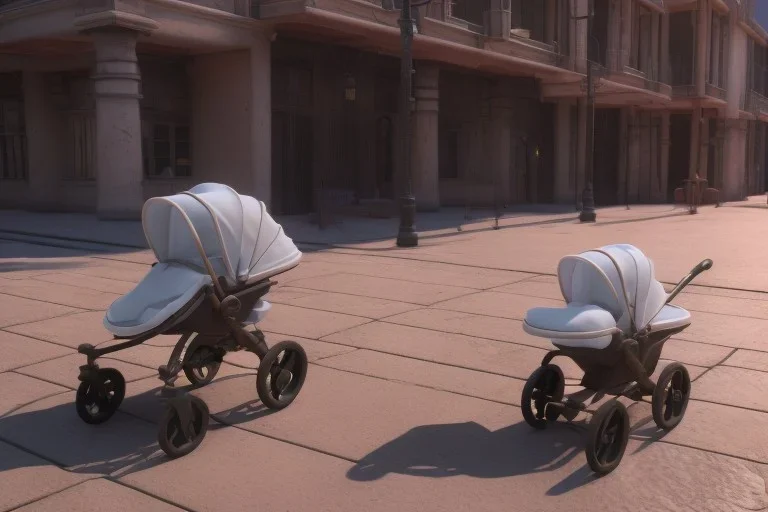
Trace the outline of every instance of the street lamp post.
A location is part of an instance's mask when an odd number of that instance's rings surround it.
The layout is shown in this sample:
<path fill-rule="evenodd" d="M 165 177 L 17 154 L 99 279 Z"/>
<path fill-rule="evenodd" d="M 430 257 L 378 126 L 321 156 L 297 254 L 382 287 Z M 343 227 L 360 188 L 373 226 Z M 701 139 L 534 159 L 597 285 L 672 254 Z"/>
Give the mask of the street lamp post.
<path fill-rule="evenodd" d="M 593 74 L 594 66 L 589 54 L 589 44 L 587 44 L 587 69 L 586 82 L 587 110 L 586 142 L 585 181 L 585 186 L 582 196 L 582 209 L 579 216 L 580 222 L 595 222 L 596 220 L 593 185 L 594 157 L 594 143 L 595 85 L 593 81 Z M 593 0 L 589 0 L 588 6 L 587 23 L 587 36 L 589 42 L 592 38 L 593 32 L 594 5 Z"/>
<path fill-rule="evenodd" d="M 401 126 L 400 130 L 401 144 L 401 178 L 405 178 L 406 184 L 405 192 L 400 199 L 400 224 L 397 239 L 397 245 L 401 247 L 414 247 L 418 245 L 418 235 L 414 228 L 416 209 L 416 201 L 412 191 L 411 162 L 411 113 L 413 100 L 412 93 L 413 67 L 412 48 L 414 32 L 414 22 L 411 11 L 412 5 L 411 0 L 402 0 L 400 22 L 402 48 L 399 109 Z"/>

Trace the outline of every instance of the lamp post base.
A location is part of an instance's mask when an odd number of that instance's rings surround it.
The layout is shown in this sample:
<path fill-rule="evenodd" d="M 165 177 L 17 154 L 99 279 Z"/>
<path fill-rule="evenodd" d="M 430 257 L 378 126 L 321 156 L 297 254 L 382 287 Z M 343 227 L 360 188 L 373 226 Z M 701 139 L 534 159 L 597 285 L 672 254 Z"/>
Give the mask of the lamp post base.
<path fill-rule="evenodd" d="M 400 198 L 400 225 L 396 242 L 398 247 L 413 247 L 418 246 L 418 235 L 413 227 L 414 225 L 416 209 L 416 201 L 414 196 L 407 195 Z"/>
<path fill-rule="evenodd" d="M 594 206 L 594 200 L 593 191 L 591 186 L 587 186 L 583 193 L 583 206 L 581 211 L 579 215 L 579 221 L 583 223 L 589 223 L 596 222 L 596 212 Z"/>

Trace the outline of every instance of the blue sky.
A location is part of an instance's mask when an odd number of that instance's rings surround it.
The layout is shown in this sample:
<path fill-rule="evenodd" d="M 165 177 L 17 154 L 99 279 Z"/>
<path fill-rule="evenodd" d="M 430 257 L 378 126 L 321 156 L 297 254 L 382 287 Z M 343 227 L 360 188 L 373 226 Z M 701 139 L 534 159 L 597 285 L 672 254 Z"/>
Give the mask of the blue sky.
<path fill-rule="evenodd" d="M 768 0 L 757 0 L 755 3 L 755 18 L 761 25 L 764 29 L 768 30 Z"/>

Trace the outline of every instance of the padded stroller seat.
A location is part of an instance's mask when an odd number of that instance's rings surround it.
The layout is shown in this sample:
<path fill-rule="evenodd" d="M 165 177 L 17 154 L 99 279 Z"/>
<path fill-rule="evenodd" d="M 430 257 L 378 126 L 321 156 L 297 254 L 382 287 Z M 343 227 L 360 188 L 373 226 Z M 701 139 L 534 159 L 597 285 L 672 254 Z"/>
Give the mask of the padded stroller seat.
<path fill-rule="evenodd" d="M 120 337 L 133 337 L 149 331 L 157 327 L 192 300 L 201 289 L 212 282 L 210 276 L 196 271 L 191 268 L 178 263 L 158 263 L 131 292 L 118 299 L 111 305 L 104 318 L 104 325 L 107 330 Z"/>
<path fill-rule="evenodd" d="M 616 320 L 610 312 L 597 306 L 570 304 L 564 308 L 534 308 L 528 311 L 523 326 L 526 332 L 535 336 L 549 338 L 557 345 L 601 349 L 606 347 L 610 342 L 614 333 L 618 331 Z"/>
<path fill-rule="evenodd" d="M 667 304 L 661 310 L 650 323 L 649 327 L 652 332 L 664 330 L 674 329 L 687 326 L 691 324 L 691 314 L 687 310 L 673 305 Z"/>

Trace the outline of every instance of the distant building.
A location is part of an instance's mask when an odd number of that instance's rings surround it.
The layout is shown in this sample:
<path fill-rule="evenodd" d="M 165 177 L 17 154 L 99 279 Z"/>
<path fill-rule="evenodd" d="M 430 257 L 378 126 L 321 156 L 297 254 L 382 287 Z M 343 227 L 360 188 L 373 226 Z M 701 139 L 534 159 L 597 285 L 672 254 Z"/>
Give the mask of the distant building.
<path fill-rule="evenodd" d="M 276 214 L 302 214 L 316 210 L 321 198 L 386 205 L 403 191 L 406 178 L 399 169 L 399 0 L 3 0 L 0 11 L 0 207 L 96 212 L 103 217 L 136 217 L 146 197 L 176 192 L 202 181 L 221 181 L 267 201 Z M 596 93 L 594 176 L 597 205 L 671 201 L 674 189 L 698 172 L 729 201 L 765 191 L 768 107 L 766 0 L 595 0 L 594 34 L 588 45 L 586 26 L 587 0 L 435 0 L 417 12 L 412 171 L 412 181 L 419 209 L 430 210 L 449 205 L 489 205 L 495 203 L 578 203 L 584 186 L 586 125 L 585 76 L 587 54 L 600 65 Z"/>

